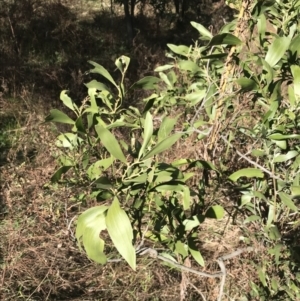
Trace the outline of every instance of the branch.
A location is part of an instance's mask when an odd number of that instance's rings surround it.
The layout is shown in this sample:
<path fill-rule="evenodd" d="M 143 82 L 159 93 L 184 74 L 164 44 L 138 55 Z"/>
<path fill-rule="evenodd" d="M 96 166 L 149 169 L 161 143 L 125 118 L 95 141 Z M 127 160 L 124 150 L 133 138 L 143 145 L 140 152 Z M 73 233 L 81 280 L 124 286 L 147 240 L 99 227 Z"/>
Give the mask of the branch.
<path fill-rule="evenodd" d="M 249 162 L 251 164 L 268 174 L 271 178 L 278 180 L 282 180 L 281 178 L 273 174 L 273 173 L 262 166 L 250 159 L 244 155 L 235 148 L 236 153 L 242 158 Z M 232 147 L 234 146 L 223 136 L 221 136 L 225 143 Z"/>
<path fill-rule="evenodd" d="M 202 272 L 196 270 L 185 266 L 178 263 L 161 255 L 160 256 L 156 249 L 149 248 L 145 248 L 138 250 L 138 255 L 144 255 L 148 254 L 150 257 L 157 258 L 170 264 L 182 270 L 196 274 L 200 276 L 202 276 L 210 278 L 216 278 L 220 277 L 221 279 L 219 294 L 217 301 L 221 301 L 223 293 L 226 277 L 226 268 L 224 262 L 226 260 L 228 260 L 237 256 L 244 252 L 249 252 L 255 250 L 251 247 L 249 247 L 242 249 L 238 249 L 238 250 L 231 253 L 218 258 L 217 262 L 220 268 L 221 272 L 214 273 L 210 273 Z"/>

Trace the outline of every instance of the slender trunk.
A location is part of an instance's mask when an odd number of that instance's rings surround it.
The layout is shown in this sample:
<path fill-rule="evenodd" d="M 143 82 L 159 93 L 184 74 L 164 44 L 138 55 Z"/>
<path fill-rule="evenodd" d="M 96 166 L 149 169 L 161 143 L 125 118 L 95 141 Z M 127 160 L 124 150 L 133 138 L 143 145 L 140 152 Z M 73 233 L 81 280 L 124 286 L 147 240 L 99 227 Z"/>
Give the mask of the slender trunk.
<path fill-rule="evenodd" d="M 181 17 L 183 21 L 185 13 L 185 12 L 187 9 L 187 1 L 186 0 L 182 0 L 181 3 L 182 4 L 181 11 Z"/>
<path fill-rule="evenodd" d="M 128 37 L 129 42 L 131 45 L 133 38 L 133 30 L 132 21 L 129 8 L 129 0 L 124 0 L 124 11 L 126 24 Z"/>
<path fill-rule="evenodd" d="M 131 0 L 131 6 L 130 4 L 131 8 L 131 17 L 134 18 L 134 11 L 136 3 L 136 0 Z"/>
<path fill-rule="evenodd" d="M 179 5 L 180 0 L 174 0 L 175 10 L 177 16 L 179 16 L 180 12 L 180 3 Z"/>

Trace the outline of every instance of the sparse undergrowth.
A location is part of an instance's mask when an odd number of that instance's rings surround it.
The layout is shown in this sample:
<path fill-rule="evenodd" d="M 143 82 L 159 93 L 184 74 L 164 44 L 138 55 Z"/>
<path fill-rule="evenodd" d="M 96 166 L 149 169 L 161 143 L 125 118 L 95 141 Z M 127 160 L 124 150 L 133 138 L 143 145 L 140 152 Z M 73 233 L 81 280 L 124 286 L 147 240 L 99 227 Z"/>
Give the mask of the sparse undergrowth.
<path fill-rule="evenodd" d="M 156 76 L 148 76 L 131 85 L 125 79 L 130 59 L 124 55 L 115 60 L 115 64 L 121 75 L 116 80 L 105 68 L 93 62 L 91 73 L 100 75 L 106 82 L 93 80 L 87 84 L 88 96 L 79 107 L 64 90 L 61 94 L 61 101 L 70 111 L 52 110 L 46 120 L 67 124 L 62 127 L 56 128 L 43 124 L 37 114 L 26 117 L 18 141 L 11 150 L 8 159 L 13 162 L 14 155 L 21 151 L 23 155 L 18 165 L 8 164 L 1 167 L 2 203 L 1 242 L 2 294 L 6 300 L 181 300 L 243 300 L 300 300 L 299 245 L 299 207 L 297 202 L 300 195 L 299 115 L 300 109 L 300 67 L 299 60 L 300 38 L 298 18 L 300 3 L 295 1 L 265 3 L 253 1 L 248 7 L 244 2 L 230 4 L 241 9 L 237 22 L 228 23 L 215 37 L 199 23 L 191 23 L 199 31 L 200 39 L 191 47 L 168 44 L 169 63 L 156 67 Z M 218 269 L 215 259 L 247 245 L 253 248 L 251 252 L 231 259 L 231 266 L 226 261 L 227 273 L 224 290 L 219 290 L 220 282 L 218 278 L 206 279 L 165 265 L 157 259 L 140 255 L 147 248 L 158 250 L 159 254 L 197 270 L 215 273 Z M 128 107 L 128 98 L 139 93 L 144 88 L 148 97 L 135 106 Z M 77 243 L 82 244 L 89 258 L 105 265 L 100 266 L 87 259 L 78 249 Z M 108 262 L 119 257 L 118 251 L 134 270 L 123 261 Z M 11 142 L 5 134 L 6 145 Z M 52 144 L 57 134 L 56 145 Z"/>

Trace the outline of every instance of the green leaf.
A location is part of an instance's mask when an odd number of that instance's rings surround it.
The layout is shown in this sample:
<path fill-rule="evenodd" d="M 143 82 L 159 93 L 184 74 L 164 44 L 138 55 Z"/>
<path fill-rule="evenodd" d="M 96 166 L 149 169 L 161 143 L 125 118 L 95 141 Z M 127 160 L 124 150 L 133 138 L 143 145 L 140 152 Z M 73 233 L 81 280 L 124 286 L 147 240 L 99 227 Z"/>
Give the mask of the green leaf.
<path fill-rule="evenodd" d="M 158 132 L 157 136 L 158 142 L 162 141 L 164 139 L 173 131 L 174 127 L 177 122 L 179 116 L 178 116 L 175 118 L 171 118 L 167 116 L 166 115 L 163 119 Z"/>
<path fill-rule="evenodd" d="M 260 280 L 264 287 L 267 287 L 266 277 L 265 275 L 266 271 L 264 269 L 260 268 L 258 268 L 258 272 Z"/>
<path fill-rule="evenodd" d="M 63 134 L 62 134 L 57 137 L 56 146 L 60 147 L 64 147 L 66 148 L 75 149 L 73 148 L 79 145 L 78 141 L 79 139 L 77 134 L 71 133 L 65 133 Z"/>
<path fill-rule="evenodd" d="M 154 187 L 153 190 L 155 190 L 159 192 L 170 191 L 182 192 L 183 191 L 183 187 L 182 182 L 172 181 L 174 182 L 170 182 L 167 184 L 160 184 Z"/>
<path fill-rule="evenodd" d="M 197 73 L 197 72 L 201 71 L 201 70 L 198 65 L 194 62 L 187 60 L 182 60 L 178 62 L 178 65 L 180 69 L 185 71 L 189 71 L 193 73 Z"/>
<path fill-rule="evenodd" d="M 127 70 L 130 63 L 130 58 L 126 56 L 122 55 L 122 56 L 117 59 L 116 58 L 115 64 L 122 74 L 126 74 L 125 73 Z"/>
<path fill-rule="evenodd" d="M 256 215 L 252 215 L 248 217 L 243 221 L 244 224 L 248 224 L 247 223 L 256 221 L 261 220 L 261 217 Z"/>
<path fill-rule="evenodd" d="M 170 149 L 173 144 L 175 143 L 181 138 L 182 134 L 183 133 L 177 133 L 161 141 L 148 152 L 142 159 L 145 160 L 150 158 L 166 150 Z"/>
<path fill-rule="evenodd" d="M 89 209 L 80 215 L 77 222 L 76 231 L 75 235 L 78 243 L 79 249 L 82 250 L 81 245 L 81 240 L 84 247 L 88 257 L 96 262 L 101 264 L 105 264 L 107 260 L 105 254 L 103 253 L 104 247 L 104 240 L 100 239 L 99 235 L 101 231 L 106 229 L 105 218 L 105 213 L 108 207 L 104 206 L 97 206 Z"/>
<path fill-rule="evenodd" d="M 204 89 L 202 90 L 201 90 L 187 94 L 184 97 L 184 99 L 191 102 L 191 105 L 195 105 L 199 103 L 206 95 L 207 91 Z"/>
<path fill-rule="evenodd" d="M 77 106 L 73 102 L 69 96 L 67 94 L 68 91 L 67 90 L 63 90 L 60 95 L 60 98 L 64 104 L 66 106 L 70 109 L 76 113 L 78 110 Z"/>
<path fill-rule="evenodd" d="M 207 46 L 208 47 L 214 46 L 217 45 L 233 45 L 233 46 L 242 44 L 242 41 L 238 38 L 232 34 L 228 33 L 222 33 L 224 34 L 220 34 L 213 37 Z"/>
<path fill-rule="evenodd" d="M 99 178 L 93 183 L 95 184 L 97 188 L 102 189 L 109 189 L 113 188 L 113 186 L 109 178 L 105 176 L 103 176 Z"/>
<path fill-rule="evenodd" d="M 171 44 L 167 44 L 167 45 L 172 51 L 173 52 L 180 55 L 188 57 L 186 56 L 188 56 L 190 51 L 190 47 L 188 47 L 184 45 L 179 45 L 179 46 Z"/>
<path fill-rule="evenodd" d="M 92 80 L 92 81 L 84 85 L 88 88 L 91 89 L 95 89 L 99 91 L 109 91 L 108 87 L 106 85 L 95 80 Z"/>
<path fill-rule="evenodd" d="M 278 133 L 276 133 L 269 135 L 267 138 L 274 140 L 278 140 L 295 139 L 300 139 L 300 135 L 298 134 L 292 134 L 286 135 Z"/>
<path fill-rule="evenodd" d="M 280 192 L 278 193 L 280 198 L 284 205 L 288 207 L 290 209 L 296 212 L 298 211 L 298 209 L 295 205 L 291 197 L 287 194 L 283 192 Z"/>
<path fill-rule="evenodd" d="M 255 149 L 251 151 L 251 155 L 257 157 L 262 157 L 266 155 L 266 152 L 263 150 L 257 149 Z"/>
<path fill-rule="evenodd" d="M 241 87 L 242 90 L 247 91 L 252 91 L 257 90 L 257 85 L 255 81 L 251 79 L 244 77 L 237 79 L 236 81 Z"/>
<path fill-rule="evenodd" d="M 96 131 L 100 139 L 104 146 L 110 154 L 116 158 L 124 163 L 126 163 L 126 159 L 124 155 L 118 142 L 113 134 L 111 134 L 109 130 L 100 125 L 96 125 L 95 128 Z"/>
<path fill-rule="evenodd" d="M 162 72 L 166 70 L 168 70 L 174 67 L 174 65 L 168 64 L 166 65 L 160 66 L 155 69 L 154 71 L 157 72 Z"/>
<path fill-rule="evenodd" d="M 198 23 L 192 21 L 191 24 L 200 34 L 201 35 L 209 39 L 213 38 L 213 36 L 209 30 L 208 30 L 202 25 Z"/>
<path fill-rule="evenodd" d="M 300 196 L 300 186 L 296 186 L 294 185 L 290 187 L 292 197 L 295 198 L 299 198 Z"/>
<path fill-rule="evenodd" d="M 51 110 L 50 111 L 50 115 L 47 116 L 45 120 L 47 122 L 56 122 L 68 124 L 75 124 L 75 121 L 70 118 L 64 113 L 59 110 L 55 109 Z"/>
<path fill-rule="evenodd" d="M 188 241 L 188 243 L 189 251 L 194 259 L 203 267 L 204 267 L 204 260 L 198 248 L 197 247 L 193 238 L 189 238 Z"/>
<path fill-rule="evenodd" d="M 295 65 L 290 66 L 294 81 L 293 83 L 294 85 L 294 93 L 296 97 L 300 98 L 300 66 L 296 65 Z"/>
<path fill-rule="evenodd" d="M 133 230 L 129 219 L 126 213 L 120 206 L 119 202 L 117 198 L 115 198 L 112 204 L 108 210 L 106 218 L 106 224 L 108 232 L 115 246 L 119 252 L 131 267 L 134 271 L 136 268 L 136 253 L 134 248 L 132 244 L 133 238 Z"/>
<path fill-rule="evenodd" d="M 92 260 L 100 264 L 105 264 L 107 261 L 107 259 L 103 251 L 104 251 L 104 241 L 99 237 L 99 233 L 106 228 L 105 221 L 105 215 L 103 214 L 98 216 L 97 220 L 94 220 L 94 222 L 89 224 L 85 229 L 84 234 L 82 238 L 82 242 L 88 257 Z"/>
<path fill-rule="evenodd" d="M 133 183 L 145 183 L 147 182 L 148 174 L 146 173 L 143 174 L 136 177 L 132 177 L 124 179 L 123 182 L 124 184 Z"/>
<path fill-rule="evenodd" d="M 287 141 L 285 140 L 270 140 L 273 142 L 280 148 L 284 150 L 288 149 L 287 148 Z"/>
<path fill-rule="evenodd" d="M 298 154 L 298 152 L 296 151 L 289 151 L 287 154 L 281 155 L 276 156 L 273 160 L 274 163 L 285 162 L 297 156 Z"/>
<path fill-rule="evenodd" d="M 135 83 L 131 88 L 136 89 L 140 89 L 149 90 L 156 89 L 159 82 L 161 82 L 161 79 L 157 77 L 151 76 L 147 76 Z"/>
<path fill-rule="evenodd" d="M 186 258 L 188 255 L 188 249 L 187 245 L 181 242 L 182 241 L 177 241 L 175 245 L 175 249 L 177 253 L 178 254 L 179 254 L 184 258 Z"/>
<path fill-rule="evenodd" d="M 258 169 L 254 168 L 246 168 L 239 170 L 230 175 L 229 178 L 230 180 L 235 182 L 236 181 L 241 177 L 254 178 L 252 177 L 263 178 L 264 176 L 264 175 L 262 171 Z"/>
<path fill-rule="evenodd" d="M 159 72 L 159 74 L 161 78 L 165 83 L 169 89 L 173 89 L 173 85 L 170 81 L 168 77 L 165 73 L 161 72 Z"/>
<path fill-rule="evenodd" d="M 291 43 L 289 48 L 291 51 L 293 55 L 296 51 L 297 52 L 297 56 L 299 56 L 300 54 L 300 33 L 298 33 L 298 35 L 292 39 Z"/>
<path fill-rule="evenodd" d="M 223 207 L 219 205 L 216 205 L 211 207 L 206 211 L 205 216 L 209 218 L 222 219 L 224 216 L 224 209 Z"/>
<path fill-rule="evenodd" d="M 190 205 L 191 201 L 190 191 L 189 187 L 185 186 L 183 186 L 183 209 L 186 210 L 190 209 Z"/>
<path fill-rule="evenodd" d="M 144 153 L 145 150 L 150 141 L 153 134 L 153 123 L 152 116 L 149 111 L 146 114 L 145 122 L 144 127 L 144 133 L 143 142 L 139 152 L 138 158 L 140 159 Z"/>
<path fill-rule="evenodd" d="M 60 177 L 74 166 L 63 166 L 59 168 L 54 174 L 51 178 L 51 182 L 57 182 L 62 178 Z"/>
<path fill-rule="evenodd" d="M 109 81 L 116 87 L 118 88 L 118 87 L 114 80 L 111 76 L 109 72 L 102 66 L 92 61 L 90 61 L 88 62 L 96 68 L 93 69 L 89 71 L 92 73 L 97 73 L 101 75 L 107 79 Z"/>
<path fill-rule="evenodd" d="M 82 116 L 79 116 L 75 123 L 75 124 L 77 131 L 78 131 L 85 134 L 86 132 L 86 130 L 84 126 Z"/>
<path fill-rule="evenodd" d="M 266 62 L 273 68 L 284 55 L 287 49 L 289 48 L 291 40 L 289 37 L 277 37 L 269 48 L 265 58 Z"/>
<path fill-rule="evenodd" d="M 108 158 L 96 161 L 95 163 L 91 164 L 87 171 L 87 174 L 90 180 L 93 180 L 98 178 L 102 175 L 103 171 L 104 171 L 112 165 L 114 161 L 114 160 L 113 156 Z"/>
<path fill-rule="evenodd" d="M 156 174 L 155 183 L 158 184 L 159 184 L 171 181 L 173 179 L 172 174 L 172 173 L 165 171 L 161 171 Z"/>

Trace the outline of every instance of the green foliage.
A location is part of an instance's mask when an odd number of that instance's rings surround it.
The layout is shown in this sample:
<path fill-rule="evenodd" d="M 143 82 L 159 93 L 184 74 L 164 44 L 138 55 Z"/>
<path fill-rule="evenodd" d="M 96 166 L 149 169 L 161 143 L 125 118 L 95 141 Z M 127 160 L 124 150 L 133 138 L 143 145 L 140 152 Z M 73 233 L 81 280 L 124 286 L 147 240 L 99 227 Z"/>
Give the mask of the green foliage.
<path fill-rule="evenodd" d="M 114 62 L 121 75 L 121 80 L 118 84 L 105 68 L 93 62 L 92 73 L 100 74 L 108 83 L 92 81 L 87 85 L 89 98 L 78 108 L 64 91 L 60 96 L 64 105 L 73 112 L 70 117 L 61 111 L 52 110 L 46 120 L 70 124 L 73 130 L 58 136 L 57 144 L 61 149 L 59 160 L 61 165 L 53 177 L 54 181 L 67 181 L 71 178 L 78 183 L 91 186 L 91 195 L 99 201 L 105 201 L 106 205 L 89 209 L 78 218 L 76 237 L 83 245 L 89 257 L 99 263 L 105 263 L 104 242 L 98 235 L 102 230 L 107 229 L 115 247 L 132 268 L 136 269 L 135 244 L 144 237 L 168 247 L 172 255 L 178 255 L 183 259 L 190 255 L 203 267 L 204 261 L 197 246 L 199 228 L 206 218 L 220 219 L 225 215 L 221 203 L 205 208 L 208 185 L 204 174 L 215 174 L 216 190 L 230 187 L 240 192 L 237 208 L 245 214 L 244 224 L 254 223 L 260 230 L 257 236 L 262 237 L 269 249 L 269 256 L 275 260 L 278 277 L 268 277 L 267 271 L 272 265 L 266 260 L 256 267 L 259 283 L 251 283 L 251 298 L 259 297 L 263 300 L 276 300 L 299 299 L 299 276 L 289 279 L 290 274 L 298 269 L 290 256 L 292 252 L 282 243 L 286 228 L 296 224 L 300 209 L 295 201 L 300 196 L 300 150 L 299 146 L 300 110 L 300 62 L 299 58 L 300 34 L 298 20 L 300 1 L 294 1 L 258 1 L 253 3 L 248 24 L 250 29 L 249 38 L 244 42 L 242 38 L 234 35 L 236 20 L 226 26 L 214 37 L 203 25 L 192 22 L 192 26 L 200 33 L 199 41 L 190 46 L 168 44 L 170 63 L 156 68 L 157 76 L 148 76 L 133 84 L 128 90 L 143 89 L 153 94 L 144 99 L 144 110 L 132 106 L 124 107 L 124 102 L 128 93 L 123 83 L 130 60 L 124 55 Z M 208 161 L 179 157 L 173 160 L 167 158 L 174 145 L 185 141 L 196 133 L 196 142 L 210 139 L 211 130 L 216 124 L 229 119 L 229 126 L 221 128 L 216 141 L 227 152 L 220 153 L 214 164 Z M 226 165 L 230 156 L 243 158 L 244 164 Z M 228 73 L 228 59 L 235 62 L 237 72 Z M 254 110 L 243 109 L 238 102 L 244 98 Z M 189 179 L 197 176 L 198 190 L 191 189 Z M 245 141 L 247 153 L 238 152 L 238 147 L 244 144 L 237 141 Z M 222 85 L 224 75 L 228 76 L 226 91 Z M 232 47 L 236 50 L 228 56 L 228 50 Z M 182 116 L 186 117 L 182 123 L 177 122 Z M 154 123 L 158 118 L 160 122 L 159 127 Z M 232 6 L 238 6 L 240 2 L 233 2 Z M 246 125 L 240 120 L 247 120 Z M 221 106 L 223 111 L 218 115 Z M 180 110 L 181 114 L 174 114 Z"/>
<path fill-rule="evenodd" d="M 91 196 L 100 201 L 113 201 L 111 205 L 99 206 L 87 210 L 78 218 L 76 236 L 80 244 L 82 243 L 89 258 L 103 265 L 107 260 L 104 250 L 104 240 L 98 236 L 106 228 L 114 246 L 134 270 L 136 263 L 134 243 L 141 239 L 143 219 L 147 222 L 149 230 L 144 235 L 154 241 L 159 241 L 169 247 L 170 251 L 184 258 L 190 254 L 203 266 L 204 262 L 200 252 L 196 248 L 197 237 L 196 232 L 206 216 L 210 218 L 222 218 L 224 213 L 221 207 L 213 206 L 201 217 L 197 215 L 191 195 L 192 191 L 186 182 L 196 174 L 187 172 L 191 167 L 203 170 L 217 170 L 211 163 L 197 160 L 185 160 L 170 162 L 160 161 L 161 156 L 183 137 L 184 132 L 174 130 L 180 115 L 173 117 L 163 116 L 159 128 L 155 127 L 151 110 L 161 108 L 147 102 L 142 113 L 137 107 L 124 108 L 123 103 L 127 94 L 124 85 L 124 78 L 130 61 L 128 57 L 122 56 L 114 62 L 121 73 L 121 82 L 117 84 L 105 68 L 91 61 L 94 68 L 90 71 L 101 75 L 113 85 L 110 87 L 94 80 L 87 84 L 89 97 L 79 108 L 64 91 L 60 95 L 63 104 L 73 112 L 72 118 L 58 110 L 52 110 L 46 120 L 73 125 L 71 131 L 58 136 L 56 145 L 62 150 L 59 159 L 60 166 L 52 177 L 52 181 L 64 181 L 91 186 Z M 131 89 L 143 88 L 148 89 L 166 79 L 161 72 L 161 78 L 148 77 L 134 84 Z M 119 139 L 120 131 L 124 134 Z M 173 77 L 175 83 L 176 77 L 174 72 Z M 165 104 L 169 104 L 166 98 Z"/>

